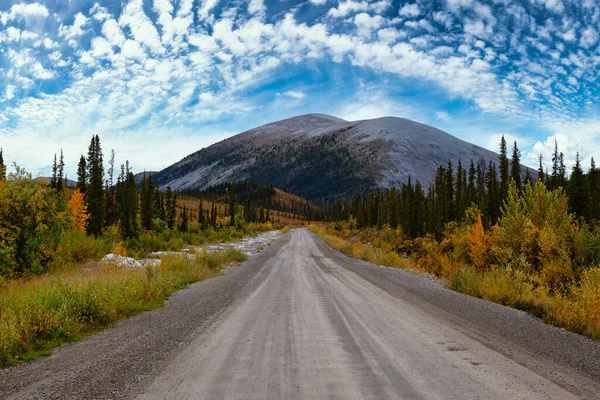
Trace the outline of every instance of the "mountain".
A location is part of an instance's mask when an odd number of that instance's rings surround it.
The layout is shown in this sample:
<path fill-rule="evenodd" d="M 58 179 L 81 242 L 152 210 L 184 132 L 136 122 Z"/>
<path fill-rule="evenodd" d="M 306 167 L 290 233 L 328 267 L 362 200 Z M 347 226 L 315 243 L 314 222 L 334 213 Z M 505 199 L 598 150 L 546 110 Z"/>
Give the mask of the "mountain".
<path fill-rule="evenodd" d="M 155 183 L 164 189 L 168 186 L 175 190 L 190 188 L 206 188 L 223 182 L 249 179 L 258 182 L 268 183 L 311 200 L 330 201 L 338 197 L 348 197 L 357 192 L 365 192 L 380 187 L 388 188 L 406 183 L 410 175 L 413 183 L 418 180 L 426 187 L 433 182 L 437 168 L 452 159 L 455 167 L 460 158 L 467 169 L 472 158 L 476 162 L 482 159 L 487 166 L 490 160 L 497 163 L 498 157 L 496 153 L 464 141 L 433 127 L 402 118 L 388 117 L 358 121 L 349 121 L 322 114 L 308 114 L 275 122 L 246 131 L 200 150 L 154 175 Z"/>
<path fill-rule="evenodd" d="M 134 175 L 134 180 L 137 186 L 141 185 L 141 184 L 144 177 L 145 175 L 146 179 L 156 174 L 158 172 L 156 171 L 143 171 L 145 172 L 141 172 Z"/>
<path fill-rule="evenodd" d="M 49 185 L 52 179 L 51 177 L 42 177 L 40 176 L 33 179 L 39 182 L 45 183 Z M 78 182 L 68 179 L 66 181 L 66 186 L 69 188 L 75 188 Z"/>

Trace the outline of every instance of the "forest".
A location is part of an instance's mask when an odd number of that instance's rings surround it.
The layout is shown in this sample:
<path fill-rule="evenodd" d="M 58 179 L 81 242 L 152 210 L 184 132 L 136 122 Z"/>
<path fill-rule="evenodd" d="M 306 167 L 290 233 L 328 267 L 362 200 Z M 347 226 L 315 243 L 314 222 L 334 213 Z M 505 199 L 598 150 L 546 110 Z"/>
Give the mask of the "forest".
<path fill-rule="evenodd" d="M 600 174 L 592 157 L 589 170 L 585 173 L 578 157 L 568 177 L 563 155 L 556 145 L 550 170 L 544 169 L 542 156 L 538 171 L 521 171 L 520 154 L 515 141 L 512 156 L 508 158 L 506 141 L 502 138 L 498 163 L 491 162 L 486 166 L 471 160 L 467 169 L 459 162 L 455 169 L 451 162 L 438 168 L 435 182 L 425 192 L 419 182 L 410 182 L 399 189 L 381 190 L 363 195 L 357 194 L 350 201 L 337 201 L 330 210 L 331 224 L 326 228 L 314 228 L 326 241 L 346 254 L 378 264 L 396 267 L 410 267 L 431 273 L 444 279 L 452 289 L 531 312 L 549 322 L 600 339 L 600 193 Z"/>

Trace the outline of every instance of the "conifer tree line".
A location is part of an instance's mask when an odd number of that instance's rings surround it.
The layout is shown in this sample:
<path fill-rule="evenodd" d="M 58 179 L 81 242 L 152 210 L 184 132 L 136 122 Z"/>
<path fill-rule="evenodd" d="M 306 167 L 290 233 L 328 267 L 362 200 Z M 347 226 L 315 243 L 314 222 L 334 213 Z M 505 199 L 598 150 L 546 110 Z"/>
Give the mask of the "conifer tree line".
<path fill-rule="evenodd" d="M 91 139 L 88 149 L 87 156 L 81 155 L 78 163 L 75 189 L 83 194 L 89 217 L 86 233 L 96 236 L 100 235 L 105 227 L 117 225 L 122 238 L 134 238 L 144 231 L 160 230 L 164 228 L 184 232 L 188 231 L 190 222 L 196 221 L 202 229 L 210 227 L 216 229 L 222 226 L 218 219 L 219 215 L 229 215 L 230 225 L 235 225 L 237 211 L 241 211 L 239 218 L 249 222 L 275 222 L 268 210 L 256 208 L 255 198 L 245 193 L 243 206 L 238 207 L 235 192 L 235 184 L 227 197 L 225 213 L 220 213 L 217 201 L 224 199 L 216 195 L 222 188 L 212 188 L 206 193 L 212 193 L 212 202 L 209 211 L 203 205 L 203 200 L 198 200 L 198 210 L 191 210 L 185 206 L 181 209 L 177 208 L 178 194 L 168 187 L 164 192 L 154 185 L 153 176 L 144 174 L 139 186 L 128 161 L 120 166 L 120 171 L 115 171 L 115 153 L 112 149 L 106 172 L 103 163 L 103 153 L 99 136 L 95 134 Z M 54 155 L 50 187 L 61 193 L 67 186 L 67 178 L 64 173 L 64 156 L 61 149 L 59 156 Z M 4 164 L 2 148 L 0 150 L 0 176 L 5 178 L 6 168 Z M 255 187 L 255 190 L 264 191 L 264 186 L 256 190 L 257 185 L 250 183 L 238 183 L 237 187 Z"/>
<path fill-rule="evenodd" d="M 256 210 L 256 215 L 248 212 L 244 219 L 248 221 L 260 221 L 260 209 L 264 209 L 265 219 L 267 210 L 277 211 L 279 216 L 279 214 L 291 219 L 307 221 L 322 221 L 327 217 L 325 208 L 300 199 L 295 198 L 288 202 L 284 202 L 277 194 L 276 190 L 273 185 L 255 182 L 248 180 L 242 181 L 228 182 L 216 185 L 203 190 L 192 188 L 181 191 L 182 195 L 192 196 L 212 199 L 217 202 L 228 203 L 233 200 L 247 208 L 247 204 L 251 204 Z"/>
<path fill-rule="evenodd" d="M 343 201 L 338 200 L 327 211 L 327 219 L 335 222 L 355 220 L 357 228 L 390 226 L 394 228 L 401 227 L 404 235 L 408 238 L 419 237 L 429 233 L 441 238 L 445 225 L 452 221 L 461 222 L 465 217 L 466 209 L 475 204 L 482 214 L 484 225 L 488 227 L 494 225 L 501 216 L 502 208 L 508 196 L 509 183 L 513 180 L 518 190 L 536 181 L 541 181 L 551 190 L 564 190 L 568 196 L 570 209 L 577 217 L 588 222 L 600 221 L 600 174 L 592 157 L 589 172 L 584 173 L 578 155 L 569 177 L 564 162 L 564 154 L 560 152 L 555 141 L 551 171 L 544 170 L 542 154 L 539 158 L 540 166 L 536 177 L 532 177 L 528 168 L 523 176 L 520 162 L 521 154 L 515 141 L 512 147 L 512 155 L 508 158 L 508 148 L 504 135 L 501 140 L 498 163 L 472 160 L 465 166 L 460 159 L 455 166 L 451 160 L 437 169 L 434 181 L 428 188 L 423 188 L 419 181 L 413 183 L 409 177 L 408 182 L 400 188 L 380 189 L 370 194 L 356 194 L 351 200 Z"/>

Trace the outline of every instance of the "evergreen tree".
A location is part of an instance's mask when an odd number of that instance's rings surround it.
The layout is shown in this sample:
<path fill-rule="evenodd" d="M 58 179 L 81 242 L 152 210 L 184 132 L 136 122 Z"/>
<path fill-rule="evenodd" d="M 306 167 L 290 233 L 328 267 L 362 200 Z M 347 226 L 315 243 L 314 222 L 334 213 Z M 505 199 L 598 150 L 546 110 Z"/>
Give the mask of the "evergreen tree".
<path fill-rule="evenodd" d="M 116 198 L 116 190 L 114 182 L 114 173 L 115 155 L 115 151 L 111 149 L 111 156 L 109 162 L 109 168 L 107 172 L 108 178 L 105 183 L 106 188 L 105 189 L 105 205 L 106 209 L 105 216 L 105 223 L 107 226 L 111 226 L 117 223 Z"/>
<path fill-rule="evenodd" d="M 593 220 L 600 221 L 600 171 L 596 167 L 595 161 L 592 156 L 590 169 L 588 174 L 589 192 L 590 196 L 589 201 L 589 207 L 590 219 Z"/>
<path fill-rule="evenodd" d="M 229 206 L 230 220 L 229 225 L 234 227 L 235 223 L 235 193 L 232 186 L 232 188 L 230 192 Z"/>
<path fill-rule="evenodd" d="M 559 162 L 558 183 L 558 187 L 565 187 L 567 182 L 566 171 L 566 167 L 564 163 L 564 153 L 561 152 L 559 158 Z"/>
<path fill-rule="evenodd" d="M 454 196 L 454 178 L 453 174 L 452 163 L 449 159 L 445 172 L 444 181 L 444 201 L 446 205 L 446 213 L 444 216 L 444 224 L 445 224 L 456 219 L 456 212 Z"/>
<path fill-rule="evenodd" d="M 188 220 L 187 211 L 185 205 L 184 206 L 180 214 L 181 221 L 180 222 L 179 226 L 179 230 L 184 233 L 187 232 L 188 228 Z"/>
<path fill-rule="evenodd" d="M 521 154 L 517 146 L 517 142 L 514 141 L 513 151 L 512 155 L 511 164 L 511 176 L 515 183 L 516 187 L 520 190 L 522 186 L 521 175 L 521 171 L 520 158 Z"/>
<path fill-rule="evenodd" d="M 205 228 L 205 217 L 203 207 L 203 202 L 204 201 L 200 200 L 198 211 L 198 222 L 201 228 Z"/>
<path fill-rule="evenodd" d="M 65 166 L 64 161 L 63 150 L 61 149 L 60 153 L 60 157 L 58 167 L 58 172 L 56 180 L 56 187 L 57 191 L 61 192 L 66 185 L 66 183 L 64 175 L 64 168 Z"/>
<path fill-rule="evenodd" d="M 167 187 L 165 194 L 165 221 L 167 228 L 171 230 L 174 229 L 175 223 L 175 201 L 173 193 L 170 187 Z"/>
<path fill-rule="evenodd" d="M 459 220 L 464 216 L 465 205 L 464 183 L 462 163 L 460 159 L 457 166 L 456 181 L 455 193 L 456 209 L 455 217 Z"/>
<path fill-rule="evenodd" d="M 411 225 L 410 233 L 412 238 L 423 236 L 424 232 L 425 204 L 425 197 L 423 189 L 421 184 L 417 179 L 414 189 L 414 194 L 412 198 L 413 202 L 412 202 Z"/>
<path fill-rule="evenodd" d="M 6 165 L 4 161 L 3 153 L 3 149 L 1 147 L 0 150 L 0 181 L 5 181 L 6 179 L 6 174 L 7 170 Z"/>
<path fill-rule="evenodd" d="M 53 189 L 56 189 L 57 187 L 57 180 L 58 166 L 56 153 L 55 152 L 54 157 L 52 169 L 52 175 L 50 183 L 50 187 Z"/>
<path fill-rule="evenodd" d="M 82 155 L 79 162 L 78 166 L 77 175 L 77 180 L 76 189 L 78 189 L 82 194 L 86 194 L 87 184 L 87 172 L 86 161 L 83 155 Z"/>
<path fill-rule="evenodd" d="M 555 143 L 553 156 L 552 161 L 552 174 L 549 181 L 549 189 L 556 189 L 559 185 L 559 177 L 560 161 L 560 157 L 558 151 L 557 141 L 555 138 Z"/>
<path fill-rule="evenodd" d="M 116 207 L 120 232 L 122 237 L 125 239 L 135 237 L 137 233 L 137 189 L 135 183 L 135 179 L 132 172 L 130 171 L 128 161 L 126 164 L 121 166 L 121 172 L 117 180 L 116 197 Z"/>
<path fill-rule="evenodd" d="M 152 202 L 153 200 L 153 218 L 165 221 L 165 211 L 164 196 L 162 192 L 161 192 L 159 188 L 154 189 L 153 197 Z"/>
<path fill-rule="evenodd" d="M 579 154 L 578 152 L 576 158 L 576 163 L 573 168 L 569 182 L 568 191 L 570 211 L 575 213 L 577 216 L 589 221 L 590 220 L 589 209 L 589 188 L 587 180 L 583 173 L 580 163 Z"/>
<path fill-rule="evenodd" d="M 211 218 L 210 216 L 211 223 L 214 229 L 218 228 L 217 227 L 217 208 L 214 200 L 213 199 L 211 206 Z M 255 222 L 255 217 L 254 219 L 253 217 L 251 222 Z"/>
<path fill-rule="evenodd" d="M 508 193 L 509 171 L 509 163 L 507 155 L 507 146 L 506 141 L 503 134 L 500 145 L 499 165 L 500 179 L 500 194 L 502 201 L 505 199 Z"/>
<path fill-rule="evenodd" d="M 500 211 L 502 203 L 502 199 L 498 185 L 497 174 L 495 163 L 490 161 L 488 170 L 486 178 L 487 196 L 487 216 L 491 225 L 495 224 L 498 219 L 500 215 Z"/>
<path fill-rule="evenodd" d="M 474 164 L 473 159 L 471 159 L 469 170 L 468 178 L 467 193 L 467 205 L 470 206 L 474 203 L 477 203 L 477 188 L 476 183 L 477 175 L 477 171 Z"/>
<path fill-rule="evenodd" d="M 543 165 L 543 156 L 540 152 L 539 159 L 538 178 L 538 182 L 540 182 L 544 183 L 545 181 L 545 175 Z"/>
<path fill-rule="evenodd" d="M 88 212 L 90 216 L 87 229 L 89 234 L 99 235 L 104 225 L 104 215 L 105 211 L 104 202 L 104 176 L 103 157 L 99 137 L 100 136 L 96 135 L 92 137 L 88 151 L 87 166 L 88 183 L 87 188 L 87 194 L 86 198 L 87 202 Z"/>
<path fill-rule="evenodd" d="M 140 212 L 141 222 L 142 228 L 149 231 L 153 229 L 153 224 L 152 220 L 153 216 L 153 203 L 152 199 L 154 191 L 152 175 L 147 180 L 144 172 L 140 194 L 140 205 L 141 207 Z"/>
<path fill-rule="evenodd" d="M 527 185 L 532 185 L 533 183 L 531 176 L 531 174 L 529 168 L 527 168 L 526 171 L 524 184 Z"/>

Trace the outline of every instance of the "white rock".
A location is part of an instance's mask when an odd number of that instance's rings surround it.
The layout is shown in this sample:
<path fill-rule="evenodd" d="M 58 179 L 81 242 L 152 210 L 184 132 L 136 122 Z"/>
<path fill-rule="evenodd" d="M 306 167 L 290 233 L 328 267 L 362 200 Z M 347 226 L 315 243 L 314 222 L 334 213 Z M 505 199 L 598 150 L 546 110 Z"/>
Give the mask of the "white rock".
<path fill-rule="evenodd" d="M 143 266 L 140 262 L 130 257 L 126 257 L 110 253 L 102 258 L 101 262 L 107 264 L 115 265 L 122 267 L 132 267 L 139 268 Z"/>

